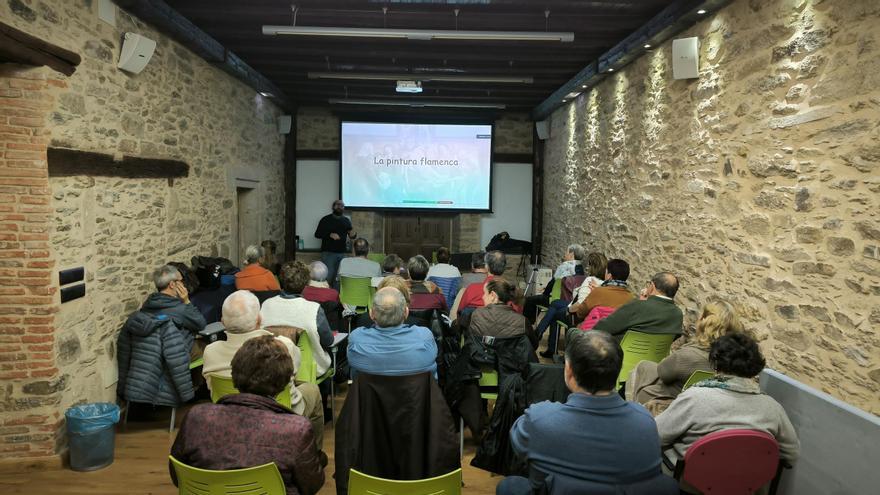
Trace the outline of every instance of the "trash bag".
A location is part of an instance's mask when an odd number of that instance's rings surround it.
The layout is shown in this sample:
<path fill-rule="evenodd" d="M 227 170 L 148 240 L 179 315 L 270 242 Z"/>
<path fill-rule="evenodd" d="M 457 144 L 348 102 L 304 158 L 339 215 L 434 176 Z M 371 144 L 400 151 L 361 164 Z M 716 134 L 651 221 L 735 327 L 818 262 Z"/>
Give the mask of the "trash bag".
<path fill-rule="evenodd" d="M 120 410 L 117 405 L 110 403 L 92 403 L 71 407 L 64 413 L 67 421 L 67 430 L 70 434 L 77 435 L 85 435 L 93 433 L 114 425 L 120 420 Z"/>

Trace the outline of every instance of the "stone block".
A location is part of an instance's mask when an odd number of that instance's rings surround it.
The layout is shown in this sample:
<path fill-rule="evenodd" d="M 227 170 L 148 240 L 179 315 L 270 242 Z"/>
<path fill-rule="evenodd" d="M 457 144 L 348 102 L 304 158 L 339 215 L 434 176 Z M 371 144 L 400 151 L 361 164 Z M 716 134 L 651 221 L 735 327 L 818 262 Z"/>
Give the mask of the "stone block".
<path fill-rule="evenodd" d="M 836 269 L 834 266 L 826 263 L 808 262 L 795 262 L 792 267 L 792 273 L 795 275 L 808 275 L 815 274 L 827 277 L 831 277 L 835 275 Z"/>
<path fill-rule="evenodd" d="M 818 107 L 811 110 L 798 114 L 776 118 L 769 119 L 769 127 L 772 129 L 783 129 L 797 126 L 816 121 L 828 118 L 836 113 L 836 108 L 830 106 Z"/>
<path fill-rule="evenodd" d="M 830 253 L 837 256 L 851 256 L 855 251 L 855 245 L 852 239 L 841 237 L 829 237 L 826 242 L 827 247 Z"/>
<path fill-rule="evenodd" d="M 868 245 L 863 248 L 863 254 L 862 252 L 863 257 L 868 258 L 874 260 L 880 261 L 880 246 Z"/>
<path fill-rule="evenodd" d="M 868 220 L 863 220 L 855 223 L 854 225 L 857 231 L 859 232 L 863 239 L 872 240 L 880 240 L 880 229 L 875 222 Z"/>
<path fill-rule="evenodd" d="M 800 226 L 795 229 L 796 242 L 806 244 L 815 244 L 821 241 L 822 237 L 822 230 L 818 228 L 810 226 Z"/>

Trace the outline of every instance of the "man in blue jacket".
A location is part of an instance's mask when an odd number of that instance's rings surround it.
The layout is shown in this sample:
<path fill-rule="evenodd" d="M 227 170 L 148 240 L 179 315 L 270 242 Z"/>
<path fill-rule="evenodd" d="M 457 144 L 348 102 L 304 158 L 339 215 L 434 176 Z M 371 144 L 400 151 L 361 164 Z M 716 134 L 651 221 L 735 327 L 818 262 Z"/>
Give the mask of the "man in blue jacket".
<path fill-rule="evenodd" d="M 156 270 L 153 275 L 153 279 L 157 292 L 150 294 L 142 306 L 141 311 L 150 315 L 166 314 L 181 333 L 192 361 L 201 357 L 206 344 L 195 339 L 196 335 L 207 326 L 205 318 L 201 313 L 190 301 L 188 292 L 183 282 L 183 277 L 176 267 L 169 265 L 164 265 Z"/>

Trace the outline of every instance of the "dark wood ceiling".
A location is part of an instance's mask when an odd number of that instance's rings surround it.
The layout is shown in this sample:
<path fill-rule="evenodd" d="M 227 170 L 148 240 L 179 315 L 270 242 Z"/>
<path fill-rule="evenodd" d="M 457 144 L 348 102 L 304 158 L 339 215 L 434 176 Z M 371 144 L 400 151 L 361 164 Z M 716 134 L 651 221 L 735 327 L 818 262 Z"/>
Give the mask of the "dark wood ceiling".
<path fill-rule="evenodd" d="M 166 0 L 168 4 L 281 88 L 297 106 L 327 106 L 329 99 L 410 100 L 503 104 L 511 111 L 530 111 L 585 66 L 645 23 L 673 1 L 669 0 L 400 0 L 394 1 L 310 0 Z M 574 43 L 497 41 L 435 41 L 262 35 L 262 25 L 292 25 L 291 3 L 297 6 L 296 25 L 373 28 L 456 29 L 455 9 L 460 9 L 456 27 L 461 30 L 535 31 L 551 30 L 575 33 Z M 412 74 L 411 79 L 419 80 L 419 74 L 533 77 L 534 83 L 512 83 L 424 81 L 422 94 L 397 94 L 393 80 L 308 79 L 308 72 L 390 73 Z M 545 10 L 551 11 L 545 23 Z"/>

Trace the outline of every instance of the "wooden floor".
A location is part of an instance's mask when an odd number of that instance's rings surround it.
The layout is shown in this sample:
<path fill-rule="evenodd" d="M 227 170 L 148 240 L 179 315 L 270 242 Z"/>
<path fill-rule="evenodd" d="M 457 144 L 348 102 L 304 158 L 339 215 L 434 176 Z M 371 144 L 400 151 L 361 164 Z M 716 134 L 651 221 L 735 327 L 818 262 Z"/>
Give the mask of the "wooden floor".
<path fill-rule="evenodd" d="M 98 495 L 141 494 L 172 495 L 178 492 L 169 479 L 167 459 L 175 434 L 167 432 L 170 410 L 160 410 L 158 416 L 140 421 L 129 420 L 127 431 L 117 430 L 115 460 L 111 466 L 94 472 L 75 472 L 67 469 L 36 472 L 25 472 L 18 474 L 0 473 L 0 494 L 57 495 L 81 494 Z M 466 433 L 465 442 L 465 455 L 462 461 L 464 484 L 462 493 L 475 495 L 494 494 L 496 485 L 502 478 L 469 466 L 475 451 L 475 446 Z M 326 481 L 319 495 L 335 494 L 334 471 L 334 429 L 328 422 L 325 426 L 324 449 L 331 461 L 325 471 Z M 337 412 L 342 403 L 341 394 L 337 399 Z"/>

